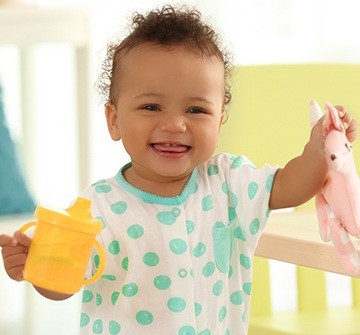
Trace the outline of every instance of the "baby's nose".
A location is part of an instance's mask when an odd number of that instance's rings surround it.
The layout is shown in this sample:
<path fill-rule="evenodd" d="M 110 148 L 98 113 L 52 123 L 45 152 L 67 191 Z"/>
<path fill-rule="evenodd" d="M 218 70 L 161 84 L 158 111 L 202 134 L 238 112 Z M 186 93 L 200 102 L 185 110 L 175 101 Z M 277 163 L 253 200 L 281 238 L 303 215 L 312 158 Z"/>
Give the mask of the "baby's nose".
<path fill-rule="evenodd" d="M 183 117 L 181 116 L 176 116 L 178 115 L 174 116 L 170 116 L 164 117 L 164 119 L 162 125 L 162 130 L 172 132 L 184 132 L 186 129 L 186 123 Z"/>

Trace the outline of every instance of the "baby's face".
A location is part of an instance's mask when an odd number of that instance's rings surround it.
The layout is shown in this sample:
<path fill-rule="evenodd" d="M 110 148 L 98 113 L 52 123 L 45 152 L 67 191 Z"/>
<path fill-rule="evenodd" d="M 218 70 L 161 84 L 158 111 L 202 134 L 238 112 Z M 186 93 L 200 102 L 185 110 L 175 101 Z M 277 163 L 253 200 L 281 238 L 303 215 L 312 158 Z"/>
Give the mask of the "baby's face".
<path fill-rule="evenodd" d="M 217 144 L 223 113 L 224 90 L 225 86 L 223 63 L 216 57 L 202 57 L 180 47 L 170 50 L 154 44 L 144 44 L 135 48 L 121 58 L 119 73 L 115 74 L 118 80 L 117 91 L 117 102 L 116 106 L 108 104 L 106 110 L 109 131 L 114 140 L 122 139 L 125 148 L 131 158 L 134 170 L 140 177 L 159 182 L 165 182 L 187 177 L 193 170 L 197 166 L 205 161 L 213 154 Z"/>

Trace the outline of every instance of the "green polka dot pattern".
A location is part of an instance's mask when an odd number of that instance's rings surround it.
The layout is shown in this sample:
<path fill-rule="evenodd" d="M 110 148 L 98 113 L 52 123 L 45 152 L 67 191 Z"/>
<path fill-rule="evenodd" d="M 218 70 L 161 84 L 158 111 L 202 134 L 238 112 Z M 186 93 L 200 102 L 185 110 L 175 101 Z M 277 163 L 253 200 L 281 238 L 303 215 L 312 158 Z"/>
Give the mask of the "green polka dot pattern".
<path fill-rule="evenodd" d="M 171 280 L 168 276 L 164 275 L 159 275 L 161 276 L 157 276 L 154 280 L 154 285 L 157 289 L 161 290 L 165 290 L 169 288 L 171 284 Z"/>
<path fill-rule="evenodd" d="M 112 178 L 94 183 L 83 195 L 93 201 L 93 216 L 102 222 L 102 232 L 99 240 L 103 245 L 107 255 L 107 264 L 104 272 L 97 282 L 84 288 L 82 292 L 82 310 L 80 320 L 80 335 L 108 334 L 112 335 L 133 334 L 216 335 L 246 334 L 247 328 L 250 296 L 252 289 L 251 277 L 254 248 L 269 216 L 268 202 L 276 169 L 268 167 L 257 170 L 245 156 L 236 157 L 222 154 L 211 159 L 195 170 L 179 196 L 164 198 L 140 190 L 127 183 L 121 172 Z M 99 265 L 99 258 L 95 249 L 92 258 L 92 266 L 87 273 L 95 273 Z"/>
<path fill-rule="evenodd" d="M 136 319 L 138 323 L 145 326 L 151 324 L 153 321 L 153 316 L 149 311 L 143 310 L 141 311 L 139 311 L 136 315 Z"/>

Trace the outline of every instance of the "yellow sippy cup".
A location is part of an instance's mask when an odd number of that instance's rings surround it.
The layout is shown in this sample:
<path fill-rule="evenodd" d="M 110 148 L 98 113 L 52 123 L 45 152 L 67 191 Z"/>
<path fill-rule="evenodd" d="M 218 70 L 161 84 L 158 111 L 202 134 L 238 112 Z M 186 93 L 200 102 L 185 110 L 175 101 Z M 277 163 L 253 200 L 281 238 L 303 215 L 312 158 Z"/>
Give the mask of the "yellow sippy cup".
<path fill-rule="evenodd" d="M 100 243 L 95 240 L 95 236 L 102 230 L 102 223 L 92 218 L 90 208 L 91 202 L 87 199 L 79 197 L 72 206 L 65 210 L 56 210 L 45 207 L 38 206 L 34 215 L 38 221 L 30 222 L 21 227 L 20 230 L 23 233 L 32 226 L 35 226 L 34 236 L 31 243 L 26 262 L 24 272 L 24 278 L 36 286 L 54 291 L 71 294 L 79 291 L 83 285 L 87 285 L 92 283 L 99 279 L 104 270 L 106 261 L 104 251 Z M 99 256 L 99 265 L 95 274 L 88 279 L 84 279 L 86 270 L 93 246 L 97 249 Z"/>

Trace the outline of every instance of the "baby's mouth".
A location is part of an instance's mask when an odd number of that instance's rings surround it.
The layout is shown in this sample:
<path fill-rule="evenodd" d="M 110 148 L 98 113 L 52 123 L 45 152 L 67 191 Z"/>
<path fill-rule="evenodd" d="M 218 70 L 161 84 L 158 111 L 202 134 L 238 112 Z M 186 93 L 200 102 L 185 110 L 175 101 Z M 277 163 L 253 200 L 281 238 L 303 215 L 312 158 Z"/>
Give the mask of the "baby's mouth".
<path fill-rule="evenodd" d="M 156 152 L 163 153 L 169 153 L 180 154 L 188 152 L 191 148 L 192 147 L 183 144 L 171 143 L 151 143 L 150 145 Z"/>

